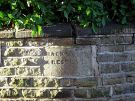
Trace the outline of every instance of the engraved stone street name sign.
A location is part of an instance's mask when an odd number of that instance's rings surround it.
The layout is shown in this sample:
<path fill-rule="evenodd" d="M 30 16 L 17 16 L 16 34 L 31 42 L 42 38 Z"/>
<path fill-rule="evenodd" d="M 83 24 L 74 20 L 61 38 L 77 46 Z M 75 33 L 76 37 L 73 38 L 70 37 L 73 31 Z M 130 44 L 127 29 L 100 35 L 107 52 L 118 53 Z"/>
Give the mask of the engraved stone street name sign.
<path fill-rule="evenodd" d="M 94 75 L 94 72 L 92 66 L 92 56 L 91 52 L 92 50 L 91 46 L 50 46 L 45 48 L 46 53 L 45 60 L 46 62 L 44 66 L 44 75 L 49 76 L 56 76 L 60 77 L 69 76 L 90 76 Z"/>

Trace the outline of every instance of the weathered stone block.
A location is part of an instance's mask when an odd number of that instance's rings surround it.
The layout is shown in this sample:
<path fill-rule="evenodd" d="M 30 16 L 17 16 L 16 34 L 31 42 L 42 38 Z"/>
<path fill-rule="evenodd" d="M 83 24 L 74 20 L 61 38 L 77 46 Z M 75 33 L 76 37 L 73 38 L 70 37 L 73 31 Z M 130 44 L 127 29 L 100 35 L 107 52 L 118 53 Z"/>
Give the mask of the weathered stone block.
<path fill-rule="evenodd" d="M 94 98 L 84 99 L 86 98 L 80 99 L 75 99 L 75 101 L 108 101 L 109 99 L 104 97 L 102 98 Z"/>
<path fill-rule="evenodd" d="M 112 97 L 111 100 L 112 101 L 134 101 L 135 97 L 135 94 L 124 94 L 120 95 L 117 95 Z"/>
<path fill-rule="evenodd" d="M 72 95 L 72 91 L 67 89 L 67 90 L 62 89 L 60 90 L 50 90 L 51 99 L 52 98 L 70 98 Z"/>
<path fill-rule="evenodd" d="M 8 85 L 7 78 L 5 77 L 1 78 L 0 79 L 0 87 L 3 87 Z"/>
<path fill-rule="evenodd" d="M 121 84 L 126 82 L 126 76 L 123 74 L 117 74 L 113 73 L 115 74 L 112 74 L 108 75 L 110 74 L 106 75 L 108 74 L 103 75 L 103 85 L 108 85 Z"/>
<path fill-rule="evenodd" d="M 41 76 L 41 74 L 42 76 L 41 71 L 39 67 L 22 67 L 20 66 L 17 68 L 16 68 L 15 72 L 16 70 L 16 75 L 25 76 Z"/>
<path fill-rule="evenodd" d="M 133 83 L 135 82 L 135 77 L 133 76 L 134 77 L 131 76 L 130 78 L 130 76 L 126 78 L 126 82 Z"/>
<path fill-rule="evenodd" d="M 93 98 L 107 97 L 111 96 L 109 95 L 110 93 L 110 88 L 108 87 L 99 87 L 97 88 L 93 88 L 88 90 L 88 94 L 90 94 L 90 97 Z"/>
<path fill-rule="evenodd" d="M 74 39 L 72 38 L 47 38 L 43 39 L 25 39 L 24 45 L 27 46 L 38 46 L 36 47 L 41 46 L 54 46 L 59 45 L 57 46 L 70 45 L 74 45 Z"/>
<path fill-rule="evenodd" d="M 44 57 L 44 58 L 46 62 L 44 65 L 44 75 L 47 76 L 63 76 L 61 77 L 70 76 L 89 76 L 94 75 L 94 71 L 95 67 L 92 67 L 92 53 L 91 55 L 92 48 L 89 46 L 66 46 L 62 47 L 58 46 L 58 47 L 56 46 L 54 47 L 50 47 L 46 48 L 47 54 L 48 55 Z"/>
<path fill-rule="evenodd" d="M 126 45 L 125 48 L 125 52 L 130 52 L 135 51 L 135 45 L 133 44 L 129 44 L 131 45 Z"/>
<path fill-rule="evenodd" d="M 21 91 L 22 95 L 22 97 L 25 98 L 32 98 L 36 97 L 36 90 L 30 89 L 22 89 L 22 93 Z"/>
<path fill-rule="evenodd" d="M 131 93 L 135 93 L 135 84 L 123 84 L 119 85 L 114 86 L 113 90 L 114 88 L 114 93 L 115 95 L 126 94 Z"/>
<path fill-rule="evenodd" d="M 121 53 L 123 54 L 114 54 L 114 62 L 129 61 L 131 60 L 131 59 L 129 55 L 127 54 Z"/>
<path fill-rule="evenodd" d="M 7 46 L 12 47 L 15 46 L 13 47 L 19 46 L 23 46 L 23 41 L 25 40 L 12 39 L 8 39 L 10 40 L 1 40 L 0 42 L 1 46 Z"/>
<path fill-rule="evenodd" d="M 76 89 L 74 92 L 74 96 L 77 98 L 87 98 L 87 91 L 88 93 L 87 89 Z"/>
<path fill-rule="evenodd" d="M 37 57 L 32 57 L 22 58 L 22 65 L 27 66 L 44 66 L 45 63 L 46 65 L 46 61 L 45 61 L 43 56 L 39 56 Z"/>
<path fill-rule="evenodd" d="M 71 90 L 57 90 L 51 89 L 53 90 L 48 90 L 44 89 L 46 90 L 39 90 L 35 91 L 36 97 L 39 98 L 37 97 L 42 98 L 49 98 L 53 99 L 62 98 L 60 99 L 65 98 L 70 98 L 71 96 Z M 34 94 L 33 93 L 33 95 L 34 95 Z"/>
<path fill-rule="evenodd" d="M 97 57 L 97 61 L 100 62 L 113 62 L 114 58 L 113 54 L 99 54 Z"/>
<path fill-rule="evenodd" d="M 20 58 L 4 58 L 3 62 L 4 64 L 4 66 L 15 66 L 22 65 L 23 62 L 22 61 Z"/>
<path fill-rule="evenodd" d="M 120 70 L 120 66 L 122 65 L 118 64 L 99 64 L 99 69 L 101 74 L 104 73 L 118 73 Z"/>
<path fill-rule="evenodd" d="M 121 70 L 124 72 L 134 72 L 135 70 L 135 63 L 132 63 L 128 62 L 130 63 L 125 63 L 121 64 Z"/>
<path fill-rule="evenodd" d="M 38 89 L 40 90 L 36 90 L 35 93 L 35 97 L 38 98 L 45 98 L 43 99 L 47 98 L 51 98 L 50 90 L 46 89 Z"/>
<path fill-rule="evenodd" d="M 6 67 L 8 68 L 0 68 L 0 76 L 6 76 L 15 75 L 15 71 L 14 68 L 10 68 Z"/>
<path fill-rule="evenodd" d="M 85 78 L 75 79 L 73 83 L 74 86 L 79 87 L 93 87 L 97 86 L 98 83 L 98 79 L 94 77 L 90 77 L 92 78 Z"/>
<path fill-rule="evenodd" d="M 115 40 L 114 36 L 109 35 L 111 36 L 105 36 L 105 35 L 101 37 L 100 36 L 101 42 L 100 44 L 104 45 L 108 44 L 106 45 L 111 45 L 115 44 Z"/>
<path fill-rule="evenodd" d="M 119 36 L 115 36 L 114 40 L 115 38 L 115 43 L 118 44 L 131 44 L 133 41 L 133 34 L 128 34 L 130 35 L 126 34 L 128 35 Z"/>
<path fill-rule="evenodd" d="M 135 53 L 130 54 L 131 56 L 131 61 L 135 61 Z"/>
<path fill-rule="evenodd" d="M 20 93 L 21 91 L 17 89 L 13 88 L 14 89 L 10 88 L 12 89 L 6 88 L 8 89 L 0 89 L 0 98 L 15 98 L 20 96 Z"/>
<path fill-rule="evenodd" d="M 4 56 L 8 56 L 12 57 L 13 55 L 13 57 L 18 56 L 42 56 L 46 55 L 45 51 L 41 48 L 35 47 L 37 48 L 31 48 L 24 47 L 20 48 L 7 48 L 4 53 Z"/>
<path fill-rule="evenodd" d="M 61 79 L 60 80 L 60 86 L 63 87 L 70 87 L 74 86 L 74 79 L 69 78 L 71 79 L 67 78 L 63 78 Z"/>
<path fill-rule="evenodd" d="M 79 44 L 84 45 L 85 44 L 94 45 L 92 44 L 97 45 L 117 45 L 126 44 L 130 44 L 134 41 L 132 40 L 133 34 L 129 35 L 128 34 L 126 35 L 91 35 L 88 37 L 82 36 L 84 37 L 78 37 L 76 40 L 78 45 Z"/>
<path fill-rule="evenodd" d="M 76 40 L 76 44 L 81 45 L 99 45 L 101 43 L 100 38 L 96 38 L 92 37 L 94 38 L 77 38 Z"/>
<path fill-rule="evenodd" d="M 56 87 L 56 88 L 60 86 L 60 82 L 59 79 L 55 79 L 47 78 L 34 78 L 34 81 L 33 82 L 35 87 Z"/>
<path fill-rule="evenodd" d="M 4 31 L 0 31 L 0 38 L 14 38 L 14 31 L 12 30 L 2 30 Z"/>
<path fill-rule="evenodd" d="M 10 78 L 9 85 L 13 87 L 32 87 L 33 85 L 33 78 Z"/>
<path fill-rule="evenodd" d="M 97 46 L 98 51 L 97 49 L 98 54 L 99 53 L 103 53 L 102 52 L 104 53 L 107 52 L 124 52 L 125 48 L 125 45 L 107 45 L 105 46 Z"/>

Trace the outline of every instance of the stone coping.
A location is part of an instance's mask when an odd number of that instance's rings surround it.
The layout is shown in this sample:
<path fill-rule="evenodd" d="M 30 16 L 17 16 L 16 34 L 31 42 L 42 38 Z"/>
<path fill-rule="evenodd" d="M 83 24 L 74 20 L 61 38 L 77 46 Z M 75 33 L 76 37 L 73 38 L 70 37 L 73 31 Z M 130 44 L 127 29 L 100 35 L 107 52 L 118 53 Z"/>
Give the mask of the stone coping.
<path fill-rule="evenodd" d="M 31 33 L 32 31 L 28 29 L 21 29 L 17 32 L 14 30 L 1 30 L 0 33 L 0 39 L 9 38 L 94 38 L 92 37 L 97 38 L 113 36 L 130 36 L 135 33 L 135 25 L 132 24 L 126 25 L 110 24 L 102 28 L 98 28 L 100 29 L 96 32 L 98 33 L 94 33 L 91 28 L 81 28 L 77 26 L 74 26 L 74 28 L 72 28 L 71 24 L 64 24 L 60 23 L 62 24 L 58 24 L 50 26 L 44 26 L 43 29 L 43 35 L 39 36 L 40 35 L 32 36 Z"/>
<path fill-rule="evenodd" d="M 83 38 L 81 37 L 85 38 L 92 37 L 98 37 L 96 36 L 100 37 L 103 36 L 116 35 L 131 34 L 135 33 L 135 25 L 134 24 L 122 25 L 117 24 L 113 23 L 114 24 L 109 24 L 101 28 L 100 27 L 96 33 L 93 32 L 91 28 L 81 28 L 77 26 L 76 26 L 75 30 L 76 28 L 76 36 L 79 38 Z"/>

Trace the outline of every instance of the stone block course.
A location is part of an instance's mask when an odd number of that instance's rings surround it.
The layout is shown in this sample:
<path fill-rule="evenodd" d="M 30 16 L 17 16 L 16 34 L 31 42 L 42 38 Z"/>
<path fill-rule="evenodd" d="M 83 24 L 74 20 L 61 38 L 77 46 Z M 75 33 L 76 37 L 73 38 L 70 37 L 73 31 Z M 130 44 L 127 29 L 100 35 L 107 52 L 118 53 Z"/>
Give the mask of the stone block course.
<path fill-rule="evenodd" d="M 71 37 L 51 38 L 22 38 L 15 38 L 11 35 L 6 38 L 1 38 L 0 42 L 1 52 L 1 58 L 2 62 L 0 65 L 0 101 L 23 101 L 24 99 L 28 101 L 134 101 L 135 89 L 135 46 L 133 42 L 134 37 L 133 33 L 129 34 L 120 34 L 116 34 L 104 35 L 91 35 L 88 37 L 82 35 L 75 38 Z M 18 37 L 21 37 L 22 33 L 18 33 Z M 26 35 L 22 37 L 25 37 L 28 35 Z"/>
<path fill-rule="evenodd" d="M 100 62 L 113 62 L 114 60 L 114 55 L 112 54 L 99 54 L 101 55 L 97 55 L 97 61 Z"/>
<path fill-rule="evenodd" d="M 131 93 L 135 93 L 135 84 L 134 83 L 132 84 L 125 84 L 117 85 L 113 87 L 114 93 L 114 95 L 118 95 Z"/>
<path fill-rule="evenodd" d="M 113 74 L 104 74 L 102 78 L 103 82 L 103 85 L 110 85 L 121 84 L 126 83 L 126 75 L 122 73 L 120 74 L 115 73 Z"/>
<path fill-rule="evenodd" d="M 90 77 L 92 78 L 84 78 L 78 79 L 74 79 L 73 84 L 73 86 L 80 87 L 87 87 L 91 88 L 92 87 L 96 87 L 98 84 L 98 79 L 94 77 Z"/>
<path fill-rule="evenodd" d="M 99 70 L 101 74 L 106 73 L 116 73 L 120 72 L 121 68 L 121 65 L 119 64 L 99 64 L 99 66 L 100 70 Z"/>

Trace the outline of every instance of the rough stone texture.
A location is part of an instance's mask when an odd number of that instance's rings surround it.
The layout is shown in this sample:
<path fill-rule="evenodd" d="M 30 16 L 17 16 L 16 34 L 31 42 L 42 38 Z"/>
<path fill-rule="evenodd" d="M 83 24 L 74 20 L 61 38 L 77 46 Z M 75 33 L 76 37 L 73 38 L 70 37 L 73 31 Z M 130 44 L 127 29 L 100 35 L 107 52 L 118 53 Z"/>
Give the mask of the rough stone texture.
<path fill-rule="evenodd" d="M 115 35 L 91 35 L 90 37 L 86 37 L 86 38 L 82 36 L 83 37 L 79 37 L 79 35 L 76 40 L 76 43 L 80 45 L 90 45 L 88 44 L 92 45 L 96 45 L 94 44 L 99 45 L 115 45 L 113 44 L 117 45 L 130 44 L 134 43 L 133 42 L 132 37 L 133 39 L 133 34 L 117 34 L 119 35 L 113 34 Z"/>
<path fill-rule="evenodd" d="M 80 34 L 76 39 L 72 38 L 29 38 L 23 39 L 19 38 L 17 39 L 12 36 L 8 37 L 4 38 L 0 40 L 1 52 L 0 77 L 0 101 L 55 101 L 135 101 L 135 52 L 134 35 L 131 27 L 132 33 L 128 34 L 129 30 L 127 29 L 121 30 L 122 32 L 111 35 L 91 35 L 91 36 Z M 49 35 L 53 35 L 56 29 Z M 52 28 L 48 29 L 52 31 Z M 78 32 L 82 34 L 82 31 Z"/>
<path fill-rule="evenodd" d="M 62 77 L 75 76 L 90 76 L 94 75 L 94 71 L 92 67 L 91 56 L 91 54 L 89 54 L 91 51 L 91 47 L 89 46 L 84 46 L 80 47 L 76 46 L 72 47 L 74 46 L 63 47 L 62 45 L 62 47 L 58 46 L 59 47 L 51 47 L 45 48 L 46 53 L 47 51 L 47 56 L 44 57 L 45 62 L 47 62 L 42 65 L 41 63 L 42 68 L 44 68 L 44 75 L 47 76 L 58 76 Z"/>
<path fill-rule="evenodd" d="M 30 30 L 21 30 L 15 33 L 15 37 L 18 38 L 23 38 L 38 37 L 48 37 L 46 38 L 51 37 L 60 37 L 58 38 L 63 37 L 72 37 L 73 36 L 72 33 L 72 29 L 70 24 L 65 24 L 59 23 L 61 24 L 58 24 L 50 26 L 44 26 L 43 29 L 43 33 L 40 35 L 36 34 L 38 35 L 32 36 L 31 32 L 32 34 L 32 31 Z"/>
<path fill-rule="evenodd" d="M 15 34 L 13 30 L 2 30 L 4 31 L 0 31 L 0 39 L 3 38 L 15 38 L 15 35 L 13 34 Z"/>
<path fill-rule="evenodd" d="M 135 31 L 135 25 L 134 24 L 130 24 L 126 25 L 125 26 L 114 23 L 110 23 L 112 24 L 109 24 L 101 28 L 100 27 L 96 33 L 95 34 L 92 30 L 92 28 L 81 28 L 78 26 L 75 27 L 76 29 L 77 34 L 76 32 L 78 38 L 79 37 L 84 37 L 87 38 L 92 36 L 90 35 L 97 34 L 102 35 L 117 34 L 117 35 L 122 34 L 130 34 L 128 33 L 133 34 Z"/>

